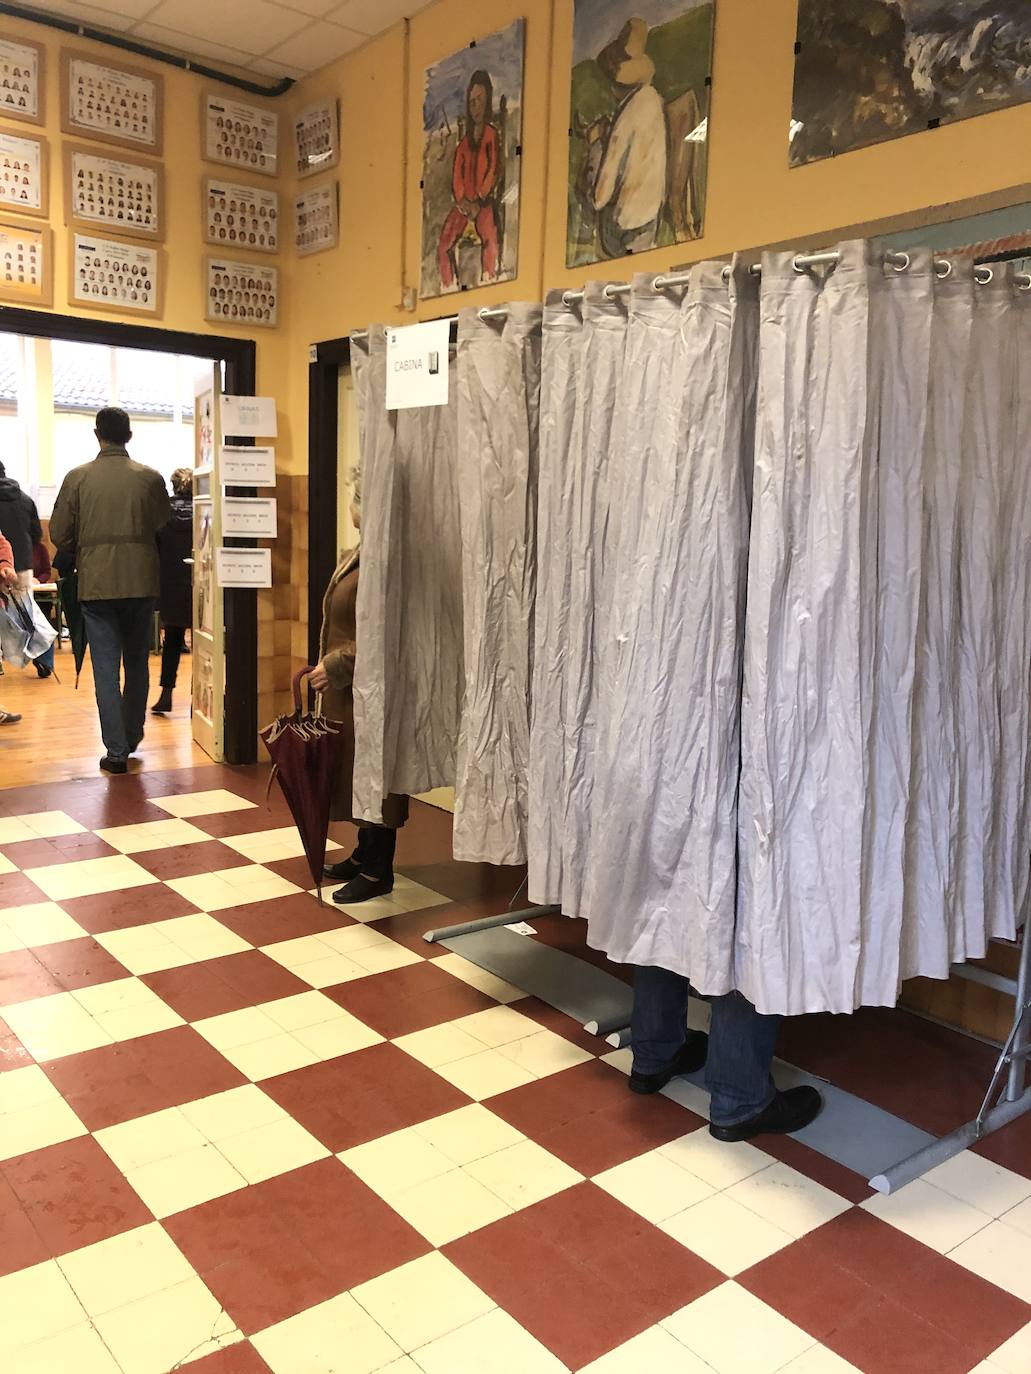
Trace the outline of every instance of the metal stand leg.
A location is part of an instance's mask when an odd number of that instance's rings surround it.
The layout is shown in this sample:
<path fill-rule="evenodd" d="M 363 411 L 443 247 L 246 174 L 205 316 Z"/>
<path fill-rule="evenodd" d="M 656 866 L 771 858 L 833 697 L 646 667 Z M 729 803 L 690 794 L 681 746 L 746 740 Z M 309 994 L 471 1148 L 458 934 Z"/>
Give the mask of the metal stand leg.
<path fill-rule="evenodd" d="M 1031 1054 L 1028 1032 L 1031 1021 L 1031 931 L 1025 926 L 1017 985 L 1014 1019 L 977 1117 L 949 1135 L 934 1142 L 871 1179 L 870 1186 L 882 1193 L 892 1193 L 1031 1110 L 1031 1088 L 1027 1088 L 1027 1062 Z M 999 1092 L 1005 1078 L 1005 1087 Z"/>

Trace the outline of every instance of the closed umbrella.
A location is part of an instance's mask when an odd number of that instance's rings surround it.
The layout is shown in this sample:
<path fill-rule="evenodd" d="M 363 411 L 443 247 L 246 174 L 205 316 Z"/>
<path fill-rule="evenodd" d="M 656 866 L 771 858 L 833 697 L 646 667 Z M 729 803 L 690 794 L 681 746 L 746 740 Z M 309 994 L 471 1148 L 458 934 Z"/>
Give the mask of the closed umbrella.
<path fill-rule="evenodd" d="M 87 640 L 85 623 L 77 593 L 77 573 L 73 568 L 60 576 L 60 599 L 61 611 L 69 632 L 69 637 L 74 657 L 77 689 L 87 647 Z"/>
<path fill-rule="evenodd" d="M 294 712 L 280 716 L 259 733 L 275 765 L 270 783 L 277 778 L 298 829 L 320 902 L 333 784 L 342 746 L 341 724 L 314 713 L 302 711 L 301 681 L 314 670 L 306 666 L 293 679 Z"/>

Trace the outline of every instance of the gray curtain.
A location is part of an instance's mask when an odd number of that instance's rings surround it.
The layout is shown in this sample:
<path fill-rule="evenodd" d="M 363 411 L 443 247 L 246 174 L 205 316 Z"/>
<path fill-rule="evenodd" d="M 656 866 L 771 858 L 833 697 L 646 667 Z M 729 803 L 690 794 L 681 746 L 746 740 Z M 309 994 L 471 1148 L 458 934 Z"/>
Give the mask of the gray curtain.
<path fill-rule="evenodd" d="M 455 783 L 454 856 L 461 860 L 513 865 L 526 860 L 530 699 L 536 566 L 536 517 L 542 308 L 538 305 L 508 304 L 504 320 L 482 320 L 475 309 L 460 313 L 457 361 L 459 479 L 465 640 L 465 681 Z"/>
<path fill-rule="evenodd" d="M 737 269 L 728 285 L 720 263 L 703 263 L 693 270 L 689 289 L 655 291 L 650 274 L 634 279 L 614 440 L 610 444 L 608 506 L 618 515 L 596 636 L 600 681 L 590 800 L 590 837 L 583 894 L 589 942 L 620 962 L 661 966 L 687 975 L 701 992 L 716 995 L 731 989 L 734 924 L 740 680 L 748 535 L 748 480 L 752 462 L 755 290 L 746 272 Z"/>
<path fill-rule="evenodd" d="M 361 441 L 363 531 L 357 615 L 358 650 L 354 686 L 355 730 L 354 815 L 375 822 L 382 818 L 382 798 L 391 793 L 417 793 L 454 784 L 463 684 L 462 588 L 456 443 L 457 393 L 452 384 L 448 406 L 388 412 L 385 407 L 386 343 L 383 327 L 370 327 L 368 353 L 352 345 Z"/>

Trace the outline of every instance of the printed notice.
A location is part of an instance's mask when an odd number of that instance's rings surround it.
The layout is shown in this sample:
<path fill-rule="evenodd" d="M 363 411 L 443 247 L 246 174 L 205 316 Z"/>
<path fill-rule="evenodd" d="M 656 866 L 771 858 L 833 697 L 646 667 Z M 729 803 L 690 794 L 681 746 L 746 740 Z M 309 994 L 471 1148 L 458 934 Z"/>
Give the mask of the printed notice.
<path fill-rule="evenodd" d="M 221 448 L 221 482 L 226 485 L 266 487 L 276 485 L 275 462 L 275 450 L 271 447 L 247 447 L 226 445 Z"/>
<path fill-rule="evenodd" d="M 219 585 L 225 588 L 270 588 L 272 584 L 271 563 L 271 549 L 234 549 L 220 548 L 217 552 L 217 572 Z"/>
<path fill-rule="evenodd" d="M 221 416 L 223 433 L 232 437 L 277 437 L 277 425 L 275 398 L 223 395 L 221 399 Z"/>
<path fill-rule="evenodd" d="M 450 323 L 447 319 L 387 330 L 387 349 L 386 410 L 446 405 L 448 401 Z"/>
<path fill-rule="evenodd" d="M 277 534 L 277 498 L 252 498 L 223 496 L 223 535 L 234 537 L 263 537 L 274 538 Z"/>

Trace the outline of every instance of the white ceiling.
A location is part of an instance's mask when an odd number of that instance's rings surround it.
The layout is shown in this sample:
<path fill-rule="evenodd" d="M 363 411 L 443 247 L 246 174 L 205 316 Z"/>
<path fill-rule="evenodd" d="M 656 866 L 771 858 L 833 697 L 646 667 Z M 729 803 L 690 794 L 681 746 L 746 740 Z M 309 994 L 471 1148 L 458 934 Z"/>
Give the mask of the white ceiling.
<path fill-rule="evenodd" d="M 297 79 L 324 66 L 356 48 L 397 21 L 427 7 L 433 0 L 103 0 L 98 4 L 64 0 L 28 0 L 43 12 L 79 20 L 92 26 L 125 33 L 142 42 L 213 64 L 231 66 L 263 78 L 288 76 Z"/>

